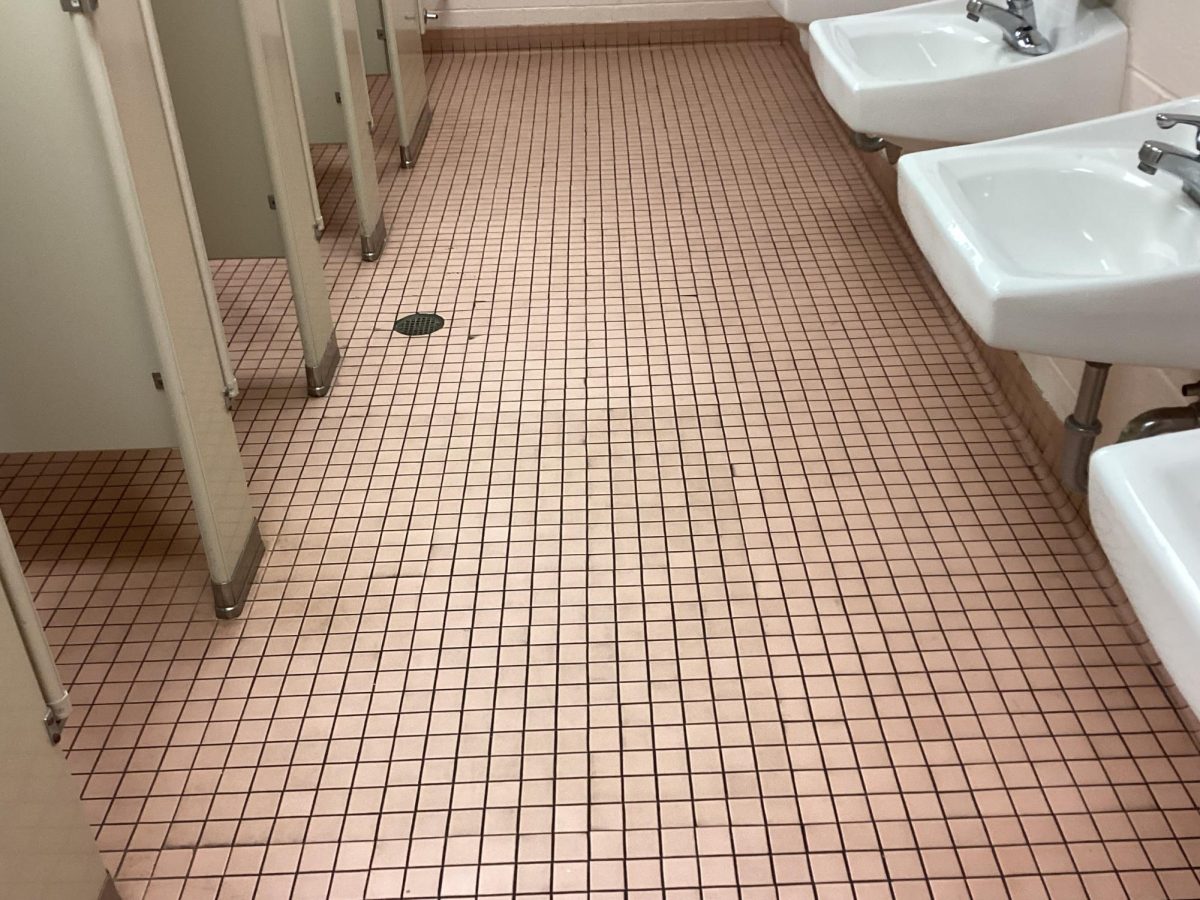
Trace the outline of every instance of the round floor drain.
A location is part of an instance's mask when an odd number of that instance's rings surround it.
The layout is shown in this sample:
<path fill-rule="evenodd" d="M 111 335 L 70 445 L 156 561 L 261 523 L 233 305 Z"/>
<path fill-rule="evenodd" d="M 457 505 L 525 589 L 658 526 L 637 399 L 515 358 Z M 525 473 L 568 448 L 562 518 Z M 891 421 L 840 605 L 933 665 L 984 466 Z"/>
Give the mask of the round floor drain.
<path fill-rule="evenodd" d="M 407 336 L 423 336 L 431 334 L 441 329 L 446 322 L 440 315 L 429 313 L 414 313 L 397 320 L 394 326 L 395 331 Z"/>

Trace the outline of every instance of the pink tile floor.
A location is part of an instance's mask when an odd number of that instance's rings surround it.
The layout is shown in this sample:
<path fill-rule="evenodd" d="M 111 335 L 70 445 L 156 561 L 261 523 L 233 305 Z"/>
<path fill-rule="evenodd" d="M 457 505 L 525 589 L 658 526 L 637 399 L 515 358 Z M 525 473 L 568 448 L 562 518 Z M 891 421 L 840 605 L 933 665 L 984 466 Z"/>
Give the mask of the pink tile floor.
<path fill-rule="evenodd" d="M 68 733 L 69 758 L 125 900 L 157 898 L 1021 898 L 1200 898 L 1200 755 L 1002 421 L 859 165 L 783 45 L 749 43 L 444 55 L 432 59 L 436 120 L 418 168 L 399 171 L 378 78 L 380 164 L 393 236 L 377 265 L 359 262 L 345 157 L 333 147 L 314 148 L 327 220 L 327 269 L 347 361 L 331 398 L 307 400 L 284 269 L 278 261 L 225 261 L 215 270 L 244 396 L 234 414 L 269 553 L 243 618 L 216 622 L 179 460 L 167 451 L 0 458 L 0 496 L 79 710 Z M 448 327 L 427 339 L 394 335 L 393 319 L 416 310 L 442 313 Z"/>

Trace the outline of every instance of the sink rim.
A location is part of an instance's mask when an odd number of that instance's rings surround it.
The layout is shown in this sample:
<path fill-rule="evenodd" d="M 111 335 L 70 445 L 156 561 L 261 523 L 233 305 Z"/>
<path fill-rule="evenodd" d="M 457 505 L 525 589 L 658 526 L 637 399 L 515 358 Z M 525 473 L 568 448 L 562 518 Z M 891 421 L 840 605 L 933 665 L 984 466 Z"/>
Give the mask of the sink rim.
<path fill-rule="evenodd" d="M 822 56 L 845 80 L 852 90 L 857 91 L 876 86 L 891 86 L 902 87 L 921 84 L 936 84 L 959 80 L 963 78 L 994 74 L 997 63 L 1006 70 L 1023 68 L 1044 61 L 1048 58 L 1027 56 L 1007 48 L 999 34 L 989 35 L 980 27 L 986 23 L 972 23 L 963 16 L 961 25 L 958 18 L 947 13 L 925 13 L 919 16 L 912 15 L 907 7 L 897 10 L 815 21 L 810 28 L 811 39 L 823 51 L 827 45 L 838 52 L 821 52 Z M 914 31 L 921 35 L 939 31 L 952 26 L 958 35 L 979 27 L 978 37 L 982 38 L 979 65 L 970 68 L 950 66 L 942 74 L 932 69 L 926 74 L 910 77 L 885 74 L 864 64 L 860 59 L 858 41 L 864 38 L 884 39 L 911 36 Z M 1069 48 L 1054 51 L 1069 53 Z"/>
<path fill-rule="evenodd" d="M 828 53 L 827 47 L 852 48 L 855 38 L 867 35 L 903 37 L 918 29 L 924 33 L 952 25 L 959 31 L 976 31 L 996 48 L 989 61 L 1000 63 L 1006 71 L 1046 65 L 1086 50 L 1090 47 L 1127 31 L 1123 21 L 1112 12 L 1101 7 L 1081 10 L 1075 26 L 1067 29 L 1057 29 L 1053 35 L 1055 50 L 1050 54 L 1038 57 L 1021 54 L 1007 46 L 998 27 L 988 22 L 971 23 L 960 0 L 932 0 L 928 2 L 878 11 L 817 20 L 810 24 L 810 37 L 826 62 L 836 69 L 854 92 L 871 87 L 894 85 L 900 87 L 921 84 L 938 84 L 973 77 L 995 77 L 994 67 L 951 68 L 945 73 L 905 79 L 883 75 L 865 67 L 848 52 Z"/>
<path fill-rule="evenodd" d="M 998 65 L 1006 68 L 1033 62 L 1033 58 L 1008 51 L 1001 42 L 993 41 L 964 18 L 962 23 L 945 21 L 948 17 L 941 16 L 925 21 L 919 19 L 903 32 L 907 36 L 923 38 L 938 34 L 940 44 L 974 45 L 975 55 L 971 58 L 972 66 L 963 66 L 956 60 L 941 73 L 932 63 L 927 69 L 911 70 L 902 74 L 889 74 L 878 70 L 891 64 L 883 61 L 877 69 L 867 65 L 871 53 L 862 45 L 868 42 L 894 47 L 897 30 L 893 27 L 864 29 L 852 35 L 847 30 L 829 27 L 829 39 L 840 51 L 836 61 L 845 61 L 854 67 L 853 74 L 865 81 L 871 79 L 890 84 L 914 84 L 947 81 L 991 71 Z"/>
<path fill-rule="evenodd" d="M 1135 150 L 1125 153 L 1132 162 L 1124 169 L 1120 164 L 1121 147 L 1082 143 L 1075 145 L 1067 144 L 1026 147 L 977 145 L 978 153 L 951 155 L 930 162 L 933 172 L 924 173 L 931 179 L 937 177 L 944 187 L 940 197 L 948 208 L 939 210 L 937 217 L 957 243 L 976 257 L 976 268 L 978 272 L 990 271 L 992 279 L 1017 286 L 1024 282 L 1036 283 L 1104 281 L 1111 284 L 1157 282 L 1171 279 L 1200 277 L 1200 254 L 1170 269 L 1088 274 L 1048 270 L 1035 272 L 1013 264 L 1012 255 L 998 232 L 1011 233 L 1025 227 L 1037 226 L 1037 207 L 1032 205 L 1019 222 L 989 222 L 981 208 L 963 187 L 967 181 L 989 176 L 1060 172 L 1093 162 L 1098 170 L 1098 182 L 1105 182 L 1121 173 L 1122 179 L 1131 178 L 1144 187 L 1147 196 L 1191 213 L 1188 204 L 1196 205 L 1184 196 L 1177 180 L 1171 176 L 1151 176 L 1137 170 Z M 1195 206 L 1195 229 L 1200 233 L 1200 206 Z M 966 173 L 955 167 L 968 167 L 977 171 Z M 1053 236 L 1054 229 L 1046 225 L 1047 231 Z"/>
<path fill-rule="evenodd" d="M 910 150 L 998 139 L 1119 112 L 1127 61 L 1128 27 L 1108 8 L 1046 10 L 1042 25 L 1059 49 L 1041 57 L 1024 56 L 1006 45 L 1001 30 L 988 22 L 972 23 L 967 20 L 963 0 L 933 0 L 927 3 L 862 15 L 819 20 L 810 27 L 810 56 L 816 83 L 835 112 L 851 130 L 880 136 Z M 947 26 L 961 35 L 941 57 L 958 60 L 939 69 L 922 61 L 923 54 L 935 62 L 939 56 L 919 39 L 905 40 L 903 35 L 930 30 Z M 858 34 L 884 36 L 866 69 L 850 46 L 863 42 Z M 1076 84 L 1071 93 L 1043 90 L 1044 85 Z M 965 36 L 977 31 L 984 44 L 966 48 Z M 889 47 L 890 36 L 896 36 L 896 49 Z"/>
<path fill-rule="evenodd" d="M 898 191 L 901 209 L 920 248 L 957 309 L 985 343 L 998 348 L 1052 356 L 1140 366 L 1197 368 L 1200 352 L 1191 337 L 1200 325 L 1200 305 L 1192 300 L 1200 286 L 1199 254 L 1182 256 L 1178 265 L 1155 268 L 1145 266 L 1127 273 L 1104 275 L 1022 271 L 1009 265 L 987 236 L 988 221 L 968 215 L 950 182 L 958 171 L 978 172 L 997 167 L 997 160 L 1063 159 L 1070 156 L 1101 157 L 1115 153 L 1128 160 L 1128 173 L 1136 172 L 1136 153 L 1141 141 L 1160 132 L 1153 119 L 1159 111 L 1200 113 L 1199 95 L 1112 116 L 990 142 L 909 154 L 900 159 Z M 1149 176 L 1137 172 L 1137 177 L 1156 180 L 1153 193 L 1181 203 L 1178 180 L 1169 175 Z M 1189 205 L 1185 213 L 1200 217 Z"/>
<path fill-rule="evenodd" d="M 1096 532 L 1140 622 L 1163 663 L 1193 710 L 1200 710 L 1200 663 L 1192 645 L 1200 632 L 1200 536 L 1200 507 L 1174 493 L 1174 485 L 1181 481 L 1193 483 L 1189 476 L 1200 451 L 1200 431 L 1191 431 L 1106 447 L 1093 456 L 1089 502 Z"/>
<path fill-rule="evenodd" d="M 821 7 L 837 4 L 840 0 L 768 0 L 769 4 L 784 20 L 794 24 L 805 25 L 824 19 L 835 17 L 839 14 L 813 13 L 799 14 L 793 11 L 793 6 L 799 7 L 807 5 Z M 878 5 L 877 9 L 862 10 L 858 12 L 840 15 L 865 15 L 888 11 L 897 8 L 919 4 L 928 0 L 850 0 L 854 2 L 870 5 Z"/>

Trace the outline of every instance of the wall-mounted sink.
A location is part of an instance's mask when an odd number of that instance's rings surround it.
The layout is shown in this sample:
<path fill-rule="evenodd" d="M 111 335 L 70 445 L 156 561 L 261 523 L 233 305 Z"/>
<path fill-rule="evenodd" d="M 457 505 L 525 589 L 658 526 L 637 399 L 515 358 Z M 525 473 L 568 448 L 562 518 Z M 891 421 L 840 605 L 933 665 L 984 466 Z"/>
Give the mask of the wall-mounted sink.
<path fill-rule="evenodd" d="M 1195 475 L 1200 456 L 1200 430 L 1122 444 L 1098 451 L 1092 459 L 1090 505 L 1094 528 L 1118 577 L 1158 655 L 1193 710 L 1200 711 L 1200 575 L 1200 482 Z"/>
<path fill-rule="evenodd" d="M 769 0 L 771 6 L 785 19 L 796 24 L 808 24 L 819 19 L 876 12 L 921 2 L 921 0 Z"/>
<path fill-rule="evenodd" d="M 1111 10 L 1040 1 L 1039 30 L 1049 38 L 1055 49 L 1043 56 L 1026 56 L 1006 44 L 1003 30 L 988 21 L 972 22 L 967 18 L 965 0 L 939 0 L 886 11 L 814 22 L 810 30 L 812 64 L 819 86 L 833 108 L 853 131 L 880 136 L 909 149 L 991 140 L 1113 114 L 1119 110 L 1125 64 L 1127 28 Z"/>
<path fill-rule="evenodd" d="M 1183 194 L 1179 179 L 1165 173 L 1150 175 L 1138 169 L 1138 151 L 1144 141 L 1164 136 L 1155 123 L 1157 111 L 1200 114 L 1200 98 L 1001 141 L 910 154 L 899 161 L 899 200 L 910 229 L 954 303 L 985 343 L 999 348 L 1108 363 L 1192 367 L 1200 363 L 1200 205 Z"/>

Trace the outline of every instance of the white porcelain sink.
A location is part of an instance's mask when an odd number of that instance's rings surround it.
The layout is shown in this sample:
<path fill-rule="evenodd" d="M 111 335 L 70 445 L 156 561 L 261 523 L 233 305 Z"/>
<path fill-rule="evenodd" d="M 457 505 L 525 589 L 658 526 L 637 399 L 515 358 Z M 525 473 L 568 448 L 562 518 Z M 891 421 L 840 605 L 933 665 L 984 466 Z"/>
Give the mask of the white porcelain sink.
<path fill-rule="evenodd" d="M 1094 527 L 1117 575 L 1157 653 L 1193 710 L 1200 711 L 1200 480 L 1195 476 L 1200 456 L 1200 432 L 1192 431 L 1122 444 L 1100 450 L 1092 457 L 1089 499 Z"/>
<path fill-rule="evenodd" d="M 1155 112 L 1169 110 L 1200 115 L 1200 98 L 1002 141 L 909 154 L 899 161 L 900 204 L 913 234 L 953 302 L 985 343 L 999 348 L 1110 363 L 1190 367 L 1200 366 L 1200 206 L 1183 195 L 1180 181 L 1170 174 L 1147 175 L 1138 170 L 1138 150 L 1146 139 L 1166 140 L 1190 146 L 1195 132 L 1182 126 L 1166 133 L 1155 125 Z"/>
<path fill-rule="evenodd" d="M 889 11 L 813 22 L 810 31 L 812 65 L 820 88 L 833 108 L 852 130 L 883 137 L 909 149 L 991 140 L 1108 115 L 1119 111 L 1125 65 L 1126 27 L 1111 10 L 1039 0 L 1039 28 L 1054 44 L 1054 51 L 1041 57 L 1024 56 L 1005 44 L 1002 29 L 988 21 L 972 22 L 966 18 L 964 0 L 939 0 Z"/>
<path fill-rule="evenodd" d="M 785 19 L 796 24 L 808 24 L 819 19 L 824 19 L 839 16 L 855 15 L 880 11 L 921 2 L 921 0 L 769 0 L 771 6 Z"/>

